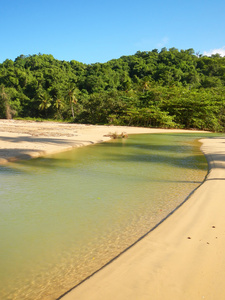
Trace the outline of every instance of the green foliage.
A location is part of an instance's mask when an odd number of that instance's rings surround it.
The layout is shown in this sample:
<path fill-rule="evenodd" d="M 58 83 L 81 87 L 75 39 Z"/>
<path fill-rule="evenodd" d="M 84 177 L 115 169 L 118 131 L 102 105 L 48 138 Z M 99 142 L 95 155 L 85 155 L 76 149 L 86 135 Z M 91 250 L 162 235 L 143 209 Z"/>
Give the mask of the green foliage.
<path fill-rule="evenodd" d="M 0 118 L 20 117 L 25 118 L 68 120 L 75 122 L 98 124 L 132 125 L 139 126 L 174 128 L 193 128 L 216 131 L 225 131 L 225 58 L 218 55 L 207 57 L 194 54 L 194 49 L 180 50 L 173 48 L 168 49 L 164 48 L 159 51 L 155 49 L 151 51 L 138 52 L 134 55 L 126 56 L 111 60 L 104 64 L 100 63 L 86 65 L 74 60 L 69 62 L 56 60 L 52 55 L 41 54 L 29 56 L 20 55 L 14 61 L 7 59 L 0 66 Z"/>

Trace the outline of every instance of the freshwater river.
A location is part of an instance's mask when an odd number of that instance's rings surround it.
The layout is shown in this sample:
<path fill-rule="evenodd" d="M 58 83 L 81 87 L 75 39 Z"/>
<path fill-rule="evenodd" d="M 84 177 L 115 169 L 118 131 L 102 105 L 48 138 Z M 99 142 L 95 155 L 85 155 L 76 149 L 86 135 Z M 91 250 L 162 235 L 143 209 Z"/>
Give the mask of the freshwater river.
<path fill-rule="evenodd" d="M 101 267 L 147 232 L 185 199 L 204 179 L 207 173 L 207 161 L 199 149 L 200 144 L 197 140 L 201 136 L 194 134 L 173 134 L 131 135 L 128 139 L 114 140 L 109 142 L 76 149 L 59 154 L 37 159 L 15 163 L 0 168 L 0 300 L 42 300 L 55 299 Z"/>

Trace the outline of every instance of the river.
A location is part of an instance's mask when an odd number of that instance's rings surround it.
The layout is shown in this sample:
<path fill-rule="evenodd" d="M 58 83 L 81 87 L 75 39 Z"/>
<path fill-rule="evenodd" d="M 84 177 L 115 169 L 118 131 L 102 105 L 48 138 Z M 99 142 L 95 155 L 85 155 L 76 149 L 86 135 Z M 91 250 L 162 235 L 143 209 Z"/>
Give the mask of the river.
<path fill-rule="evenodd" d="M 128 139 L 113 140 L 108 142 L 75 149 L 71 151 L 36 159 L 14 163 L 0 167 L 0 236 L 1 240 L 0 255 L 0 299 L 7 300 L 44 300 L 55 299 L 104 265 L 145 234 L 188 197 L 190 193 L 201 184 L 207 173 L 207 162 L 200 150 L 198 139 L 207 134 L 169 134 L 130 135 Z"/>

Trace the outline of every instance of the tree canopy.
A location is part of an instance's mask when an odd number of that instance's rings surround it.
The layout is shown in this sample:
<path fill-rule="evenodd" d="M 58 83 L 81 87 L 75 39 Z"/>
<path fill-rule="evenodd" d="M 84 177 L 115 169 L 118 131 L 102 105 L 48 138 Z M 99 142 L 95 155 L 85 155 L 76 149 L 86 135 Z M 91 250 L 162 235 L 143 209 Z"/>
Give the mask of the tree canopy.
<path fill-rule="evenodd" d="M 225 57 L 221 57 L 219 54 L 208 57 L 196 54 L 193 49 L 181 50 L 174 48 L 168 49 L 164 48 L 159 51 L 155 49 L 151 51 L 138 52 L 129 56 L 123 56 L 118 59 L 113 59 L 105 63 L 97 63 L 89 65 L 73 60 L 69 62 L 56 60 L 52 55 L 43 54 L 33 55 L 20 55 L 14 61 L 7 59 L 0 65 L 0 118 L 26 117 L 62 120 L 81 123 L 127 125 L 172 128 L 192 128 L 217 131 L 225 131 Z"/>

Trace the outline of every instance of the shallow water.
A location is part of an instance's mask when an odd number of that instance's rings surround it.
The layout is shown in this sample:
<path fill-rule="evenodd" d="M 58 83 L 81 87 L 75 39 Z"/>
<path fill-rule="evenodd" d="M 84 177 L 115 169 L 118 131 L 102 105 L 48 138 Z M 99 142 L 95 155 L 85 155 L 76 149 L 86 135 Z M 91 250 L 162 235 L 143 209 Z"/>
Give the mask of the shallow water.
<path fill-rule="evenodd" d="M 205 178 L 207 171 L 206 159 L 199 150 L 200 143 L 195 140 L 200 136 L 195 134 L 152 134 L 150 135 L 134 135 L 125 140 L 115 140 L 105 143 L 76 149 L 72 151 L 37 159 L 12 164 L 6 167 L 0 167 L 0 236 L 1 240 L 0 257 L 0 299 L 27 299 L 31 300 L 46 299 L 55 299 L 109 261 L 147 232 L 185 199 Z"/>

